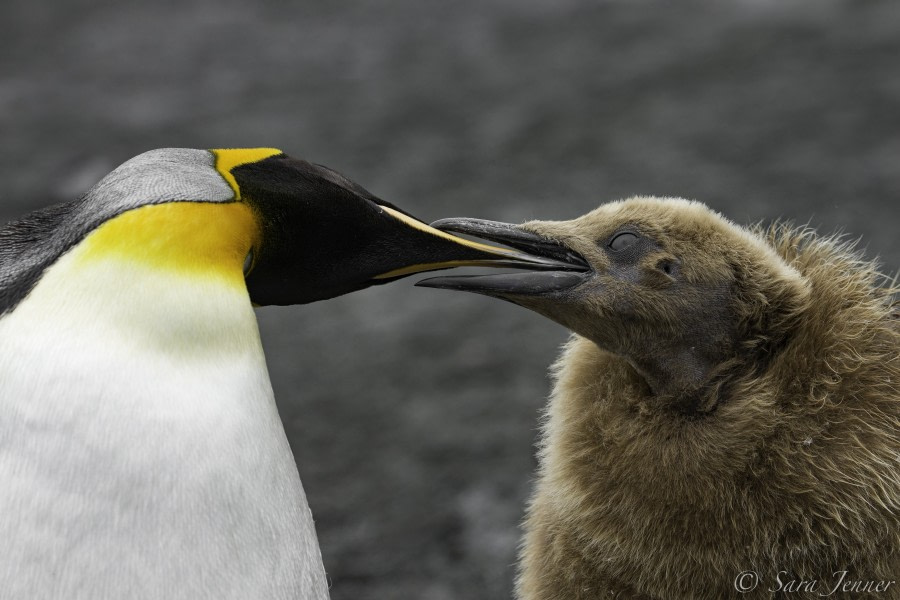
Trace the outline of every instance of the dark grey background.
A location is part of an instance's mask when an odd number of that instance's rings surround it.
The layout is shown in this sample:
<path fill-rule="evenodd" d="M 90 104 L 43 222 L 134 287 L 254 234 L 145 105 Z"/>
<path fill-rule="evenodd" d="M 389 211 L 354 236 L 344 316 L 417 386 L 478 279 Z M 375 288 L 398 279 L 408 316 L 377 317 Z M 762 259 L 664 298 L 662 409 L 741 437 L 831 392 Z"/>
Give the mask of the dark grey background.
<path fill-rule="evenodd" d="M 5 0 L 0 11 L 0 222 L 51 202 L 72 199 L 125 159 L 153 147 L 273 146 L 340 170 L 377 194 L 426 220 L 462 215 L 511 221 L 575 217 L 604 201 L 638 193 L 700 198 L 740 223 L 784 217 L 862 237 L 870 255 L 880 255 L 889 272 L 900 266 L 897 213 L 900 194 L 900 4 L 890 0 L 720 0 L 707 2 L 530 0 L 236 2 L 231 0 L 159 0 L 141 5 L 98 0 L 60 3 Z M 315 305 L 258 311 L 276 394 L 317 522 L 334 599 L 405 598 L 504 598 L 510 594 L 519 522 L 530 486 L 538 412 L 549 389 L 545 371 L 567 333 L 536 315 L 486 298 L 414 288 L 408 280 Z"/>

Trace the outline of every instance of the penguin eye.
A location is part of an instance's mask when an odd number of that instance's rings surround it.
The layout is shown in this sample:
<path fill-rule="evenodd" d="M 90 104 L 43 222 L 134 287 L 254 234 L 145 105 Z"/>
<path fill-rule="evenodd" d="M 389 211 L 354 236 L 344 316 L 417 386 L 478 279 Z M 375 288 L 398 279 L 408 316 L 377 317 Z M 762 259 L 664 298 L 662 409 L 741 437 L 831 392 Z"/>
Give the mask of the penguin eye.
<path fill-rule="evenodd" d="M 608 247 L 614 251 L 620 251 L 628 248 L 634 245 L 638 241 L 638 237 L 636 234 L 629 232 L 624 232 L 617 235 L 609 242 Z"/>
<path fill-rule="evenodd" d="M 243 268 L 243 273 L 245 277 L 249 274 L 253 267 L 254 261 L 254 253 L 252 249 L 251 249 L 246 256 L 244 261 Z"/>

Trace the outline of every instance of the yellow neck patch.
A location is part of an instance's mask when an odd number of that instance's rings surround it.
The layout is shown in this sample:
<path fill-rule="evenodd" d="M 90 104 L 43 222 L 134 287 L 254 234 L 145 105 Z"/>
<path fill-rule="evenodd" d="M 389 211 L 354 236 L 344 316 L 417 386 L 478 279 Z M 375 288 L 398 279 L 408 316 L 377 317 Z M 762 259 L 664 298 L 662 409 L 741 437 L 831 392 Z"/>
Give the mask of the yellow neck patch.
<path fill-rule="evenodd" d="M 232 169 L 242 165 L 260 161 L 273 156 L 284 153 L 281 150 L 272 148 L 253 148 L 251 149 L 214 149 L 210 151 L 216 156 L 215 164 L 215 168 L 223 177 L 234 191 L 236 199 L 240 199 L 240 190 L 236 181 L 231 172 Z"/>
<path fill-rule="evenodd" d="M 244 287 L 243 265 L 248 252 L 258 243 L 260 231 L 252 209 L 243 203 L 172 202 L 145 206 L 125 212 L 101 225 L 78 246 L 79 260 L 89 262 L 107 259 L 118 259 L 192 277 L 216 277 Z"/>

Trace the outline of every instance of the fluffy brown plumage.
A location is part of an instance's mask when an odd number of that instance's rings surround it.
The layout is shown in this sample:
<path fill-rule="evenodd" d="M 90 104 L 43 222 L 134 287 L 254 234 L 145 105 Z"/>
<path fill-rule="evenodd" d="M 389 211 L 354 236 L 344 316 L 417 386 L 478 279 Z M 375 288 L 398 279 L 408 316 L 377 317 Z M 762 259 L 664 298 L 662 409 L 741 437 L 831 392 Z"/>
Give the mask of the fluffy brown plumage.
<path fill-rule="evenodd" d="M 830 597 L 900 598 L 900 322 L 891 284 L 849 244 L 785 225 L 749 230 L 737 226 L 698 203 L 639 198 L 607 205 L 571 222 L 530 222 L 521 228 L 559 242 L 584 257 L 594 271 L 574 288 L 534 294 L 488 292 L 544 314 L 575 331 L 553 369 L 555 385 L 543 422 L 538 483 L 528 509 L 517 590 L 522 600 L 789 598 L 821 597 L 842 579 L 894 583 L 877 593 L 846 593 L 839 587 Z M 760 576 L 756 589 L 740 595 L 734 586 L 751 586 L 752 576 L 739 580 L 740 573 L 752 570 Z"/>

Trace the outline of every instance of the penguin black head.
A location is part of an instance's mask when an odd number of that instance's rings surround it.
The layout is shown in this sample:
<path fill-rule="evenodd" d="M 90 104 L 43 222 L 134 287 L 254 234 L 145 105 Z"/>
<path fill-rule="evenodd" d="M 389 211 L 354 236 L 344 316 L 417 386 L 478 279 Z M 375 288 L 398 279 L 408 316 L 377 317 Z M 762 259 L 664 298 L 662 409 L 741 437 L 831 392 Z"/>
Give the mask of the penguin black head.
<path fill-rule="evenodd" d="M 114 170 L 77 201 L 38 211 L 0 229 L 0 315 L 12 309 L 29 293 L 46 269 L 68 250 L 88 240 L 93 256 L 128 255 L 131 259 L 197 274 L 219 273 L 243 285 L 244 275 L 251 300 L 258 305 L 300 304 L 325 299 L 419 272 L 468 264 L 503 266 L 529 265 L 534 268 L 558 268 L 560 264 L 516 251 L 473 242 L 433 229 L 328 168 L 286 156 L 279 149 L 261 148 L 208 150 L 163 149 L 142 153 Z"/>
<path fill-rule="evenodd" d="M 697 399 L 697 391 L 740 362 L 761 359 L 786 337 L 791 320 L 809 299 L 808 283 L 760 238 L 726 220 L 700 203 L 673 199 L 637 198 L 605 205 L 575 220 L 556 222 L 530 222 L 520 226 L 466 219 L 447 219 L 433 224 L 439 228 L 502 242 L 533 253 L 589 267 L 583 271 L 524 273 L 427 279 L 417 285 L 475 292 L 511 301 L 546 316 L 629 362 L 658 396 Z"/>
<path fill-rule="evenodd" d="M 465 240 L 429 227 L 395 206 L 376 197 L 360 186 L 331 169 L 278 153 L 263 159 L 240 164 L 229 169 L 241 199 L 255 210 L 261 231 L 261 240 L 254 254 L 247 277 L 247 283 L 251 298 L 257 304 L 296 304 L 329 298 L 373 285 L 385 283 L 414 273 L 469 264 L 486 264 L 496 266 L 515 266 L 526 263 L 538 268 L 554 268 L 548 261 L 538 258 L 539 262 L 525 254 Z M 232 151 L 217 150 L 219 170 L 230 159 Z"/>

